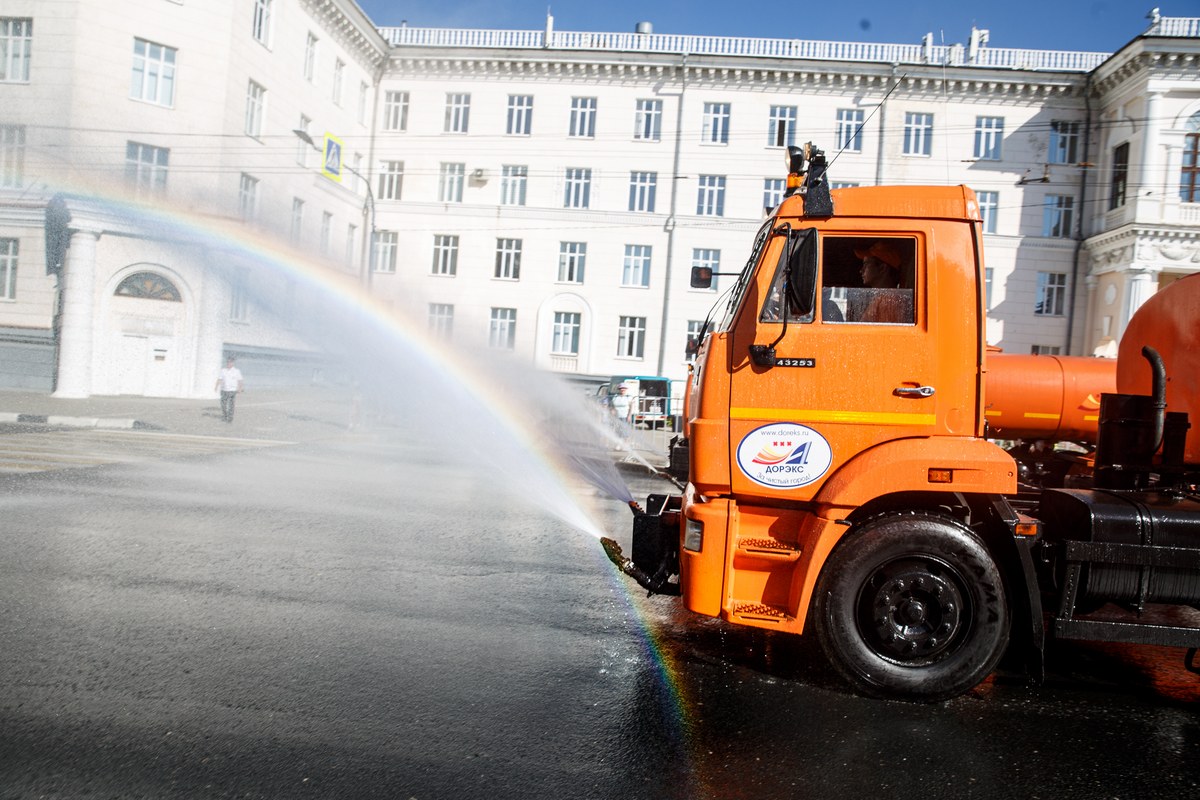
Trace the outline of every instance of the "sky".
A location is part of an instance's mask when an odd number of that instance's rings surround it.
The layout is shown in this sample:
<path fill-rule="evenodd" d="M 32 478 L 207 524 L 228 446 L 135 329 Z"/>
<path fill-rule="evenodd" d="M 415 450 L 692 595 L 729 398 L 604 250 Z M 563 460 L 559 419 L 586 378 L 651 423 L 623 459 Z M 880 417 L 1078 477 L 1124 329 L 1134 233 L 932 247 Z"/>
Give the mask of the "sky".
<path fill-rule="evenodd" d="M 765 3 L 717 2 L 713 0 L 558 0 L 549 4 L 543 0 L 356 0 L 378 27 L 399 26 L 403 21 L 413 27 L 475 28 L 522 30 L 543 30 L 548 9 L 553 16 L 556 31 L 631 32 L 639 21 L 652 22 L 654 33 L 916 44 L 927 33 L 933 33 L 935 45 L 967 44 L 972 26 L 989 31 L 989 47 L 1100 52 L 1114 52 L 1145 31 L 1154 0 L 1001 0 L 985 3 L 962 0 L 859 0 L 847 3 L 791 2 L 777 8 Z M 1163 17 L 1200 17 L 1200 0 L 1162 0 L 1158 7 Z"/>

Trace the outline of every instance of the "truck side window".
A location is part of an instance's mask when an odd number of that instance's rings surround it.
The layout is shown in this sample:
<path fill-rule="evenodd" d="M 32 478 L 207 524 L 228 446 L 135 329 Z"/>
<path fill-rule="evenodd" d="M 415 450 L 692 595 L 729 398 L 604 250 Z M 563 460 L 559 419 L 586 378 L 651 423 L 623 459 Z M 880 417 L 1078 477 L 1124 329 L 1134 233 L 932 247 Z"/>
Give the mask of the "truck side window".
<path fill-rule="evenodd" d="M 823 237 L 822 321 L 827 322 L 902 324 L 915 324 L 914 298 L 915 239 L 895 237 Z"/>
<path fill-rule="evenodd" d="M 797 229 L 787 233 L 788 238 L 781 252 L 767 297 L 763 303 L 760 320 L 764 322 L 782 322 L 786 295 L 787 321 L 791 323 L 808 323 L 814 320 L 813 297 L 816 281 L 816 247 L 817 237 L 815 229 Z M 780 233 L 783 228 L 776 228 L 776 234 Z"/>

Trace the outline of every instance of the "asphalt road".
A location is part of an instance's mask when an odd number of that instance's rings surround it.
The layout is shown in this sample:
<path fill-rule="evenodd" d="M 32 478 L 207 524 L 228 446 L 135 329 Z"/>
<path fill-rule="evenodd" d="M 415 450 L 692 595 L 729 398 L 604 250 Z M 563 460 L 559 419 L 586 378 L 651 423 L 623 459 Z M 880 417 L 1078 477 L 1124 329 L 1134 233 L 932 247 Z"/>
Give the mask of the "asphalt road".
<path fill-rule="evenodd" d="M 1053 649 L 1047 685 L 1031 687 L 1020 676 L 1000 674 L 967 696 L 937 706 L 879 702 L 848 694 L 803 639 L 730 626 L 682 612 L 667 598 L 650 598 L 612 570 L 595 541 L 540 506 L 541 491 L 501 492 L 487 475 L 395 431 L 302 444 L 216 452 L 2 478 L 0 508 L 0 796 L 4 798 L 642 798 L 801 798 L 886 796 L 902 798 L 1126 798 L 1195 796 L 1200 785 L 1200 680 L 1184 672 L 1179 651 L 1071 645 Z M 590 499 L 602 526 L 627 542 L 630 514 L 621 502 Z M 664 489 L 656 480 L 634 476 L 635 494 Z"/>

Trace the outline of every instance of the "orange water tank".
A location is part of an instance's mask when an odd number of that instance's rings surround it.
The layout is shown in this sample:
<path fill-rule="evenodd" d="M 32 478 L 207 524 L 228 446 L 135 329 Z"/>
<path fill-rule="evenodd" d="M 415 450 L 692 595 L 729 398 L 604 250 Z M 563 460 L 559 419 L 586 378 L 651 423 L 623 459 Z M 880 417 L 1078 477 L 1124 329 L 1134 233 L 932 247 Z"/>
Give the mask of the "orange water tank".
<path fill-rule="evenodd" d="M 1151 393 L 1151 370 L 1140 350 L 1145 344 L 1155 348 L 1163 360 L 1167 375 L 1166 394 L 1167 412 L 1187 412 L 1191 425 L 1184 453 L 1185 460 L 1192 464 L 1200 463 L 1200 338 L 1200 274 L 1193 274 L 1176 281 L 1147 300 L 1131 319 L 1122 337 L 1118 353 L 1117 392 L 1147 395 Z"/>
<path fill-rule="evenodd" d="M 990 351 L 987 356 L 987 369 L 985 385 L 985 413 L 989 437 L 1001 439 L 1042 439 L 1060 441 L 1095 442 L 1098 429 L 1100 394 L 1116 390 L 1116 362 L 1112 359 L 1047 355 L 1019 355 Z"/>

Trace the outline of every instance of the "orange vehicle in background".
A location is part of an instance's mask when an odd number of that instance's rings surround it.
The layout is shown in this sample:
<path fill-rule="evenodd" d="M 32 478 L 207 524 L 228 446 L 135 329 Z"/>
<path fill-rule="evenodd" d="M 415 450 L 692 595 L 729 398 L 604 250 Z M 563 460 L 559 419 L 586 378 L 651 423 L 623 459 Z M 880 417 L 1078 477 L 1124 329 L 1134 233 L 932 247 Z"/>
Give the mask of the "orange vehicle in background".
<path fill-rule="evenodd" d="M 872 695 L 938 700 L 968 691 L 992 672 L 1006 651 L 1039 678 L 1046 635 L 1187 647 L 1189 667 L 1200 644 L 1200 625 L 1149 623 L 1156 605 L 1200 605 L 1200 469 L 1183 410 L 1195 408 L 1199 348 L 1169 343 L 1172 361 L 1121 352 L 1121 360 L 1140 359 L 1137 395 L 1117 395 L 1113 361 L 990 354 L 984 336 L 984 269 L 980 217 L 974 193 L 965 186 L 827 189 L 824 156 L 812 148 L 792 149 L 788 196 L 759 232 L 723 313 L 702 335 L 686 399 L 684 435 L 673 447 L 672 464 L 686 464 L 686 490 L 680 495 L 652 495 L 643 514 L 635 511 L 632 559 L 610 540 L 605 545 L 615 563 L 653 592 L 680 595 L 687 609 L 730 622 L 797 634 L 814 631 L 834 666 L 857 689 Z M 1031 441 L 1097 443 L 1096 460 L 1073 453 L 1075 470 L 1033 474 L 1017 461 Z M 1172 291 L 1200 298 L 1200 278 L 1180 280 Z M 1150 341 L 1154 322 L 1129 326 Z M 1019 440 L 1010 454 L 988 438 Z"/>

